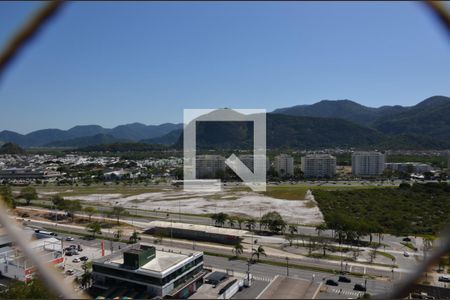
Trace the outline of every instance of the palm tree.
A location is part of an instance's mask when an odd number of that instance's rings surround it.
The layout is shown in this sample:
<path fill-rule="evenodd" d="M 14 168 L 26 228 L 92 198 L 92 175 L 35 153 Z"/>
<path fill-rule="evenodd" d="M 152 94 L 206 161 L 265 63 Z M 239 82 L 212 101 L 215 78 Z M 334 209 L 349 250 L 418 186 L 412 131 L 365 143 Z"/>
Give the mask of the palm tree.
<path fill-rule="evenodd" d="M 256 223 L 254 219 L 247 219 L 245 223 L 247 228 L 248 228 L 249 231 L 252 231 L 255 227 L 255 225 Z"/>
<path fill-rule="evenodd" d="M 211 219 L 214 220 L 215 224 L 215 225 L 219 225 L 219 226 L 223 227 L 223 226 L 228 218 L 228 215 L 224 213 L 221 212 L 216 214 L 211 215 Z"/>
<path fill-rule="evenodd" d="M 238 216 L 236 217 L 235 218 L 235 219 L 239 227 L 239 229 L 242 229 L 242 225 L 244 222 L 245 221 L 242 217 Z"/>
<path fill-rule="evenodd" d="M 89 223 L 86 227 L 87 230 L 92 233 L 92 237 L 95 238 L 96 234 L 100 234 L 102 233 L 101 229 L 101 225 L 100 223 L 96 221 L 96 222 Z"/>
<path fill-rule="evenodd" d="M 140 240 L 139 233 L 135 230 L 134 230 L 132 235 L 131 235 L 129 239 L 130 243 L 137 243 L 138 240 Z"/>
<path fill-rule="evenodd" d="M 84 271 L 81 277 L 81 285 L 83 288 L 87 288 L 91 286 L 92 282 L 92 272 L 90 271 L 91 267 L 91 264 L 87 262 L 84 262 L 82 266 L 83 271 Z"/>
<path fill-rule="evenodd" d="M 114 232 L 114 237 L 116 240 L 120 240 L 120 239 L 122 236 L 123 230 L 119 229 L 118 230 Z"/>
<path fill-rule="evenodd" d="M 234 217 L 228 217 L 228 220 L 227 220 L 229 224 L 230 228 L 233 228 L 235 224 L 235 220 Z"/>
<path fill-rule="evenodd" d="M 84 212 L 88 215 L 89 221 L 90 223 L 91 221 L 92 214 L 93 216 L 97 211 L 96 207 L 88 206 L 84 208 Z"/>
<path fill-rule="evenodd" d="M 253 249 L 252 258 L 255 256 L 257 257 L 257 261 L 261 260 L 260 259 L 261 254 L 262 255 L 267 256 L 263 247 L 261 246 L 260 245 L 257 249 Z"/>
<path fill-rule="evenodd" d="M 120 217 L 129 214 L 127 210 L 123 207 L 119 206 L 114 206 L 110 212 L 109 211 L 109 215 L 114 216 L 116 218 L 118 226 L 120 223 Z"/>
<path fill-rule="evenodd" d="M 243 253 L 243 249 L 244 249 L 240 241 L 236 244 L 235 243 L 234 249 L 233 247 L 232 251 L 235 255 L 237 257 L 241 254 Z"/>

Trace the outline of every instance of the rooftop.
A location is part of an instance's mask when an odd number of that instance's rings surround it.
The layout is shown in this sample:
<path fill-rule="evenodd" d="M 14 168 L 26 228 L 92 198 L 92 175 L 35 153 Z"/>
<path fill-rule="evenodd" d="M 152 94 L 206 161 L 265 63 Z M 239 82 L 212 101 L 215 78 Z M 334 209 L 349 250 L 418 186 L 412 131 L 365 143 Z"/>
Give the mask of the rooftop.
<path fill-rule="evenodd" d="M 157 272 L 162 272 L 174 266 L 188 258 L 188 255 L 172 252 L 157 251 L 155 253 L 155 258 L 154 258 L 140 268 L 142 270 L 147 270 Z M 124 263 L 123 255 L 114 258 L 110 261 L 111 263 L 120 264 L 120 265 Z"/>
<path fill-rule="evenodd" d="M 217 234 L 235 236 L 241 237 L 248 233 L 248 232 L 244 230 L 225 228 L 218 227 L 207 225 L 202 225 L 183 223 L 176 222 L 160 221 L 150 221 L 150 227 L 174 228 L 179 229 L 195 231 L 200 231 L 209 233 L 213 234 Z"/>
<path fill-rule="evenodd" d="M 145 264 L 138 269 L 141 271 L 148 271 L 152 272 L 161 273 L 168 271 L 172 268 L 182 263 L 188 259 L 193 256 L 198 256 L 203 252 L 186 250 L 176 248 L 168 247 L 157 247 L 153 245 L 145 243 L 142 243 L 129 246 L 122 249 L 109 255 L 108 255 L 93 261 L 97 263 L 115 265 L 118 267 L 124 265 L 124 259 L 123 252 L 131 252 L 138 251 L 141 245 L 146 246 L 150 246 L 155 247 L 155 257 Z"/>

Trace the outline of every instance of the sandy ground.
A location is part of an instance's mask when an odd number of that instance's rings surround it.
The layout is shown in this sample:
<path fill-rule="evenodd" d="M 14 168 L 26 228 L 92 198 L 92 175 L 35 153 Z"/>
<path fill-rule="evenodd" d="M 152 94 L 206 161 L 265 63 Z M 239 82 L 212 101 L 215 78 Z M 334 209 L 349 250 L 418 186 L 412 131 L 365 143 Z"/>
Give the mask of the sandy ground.
<path fill-rule="evenodd" d="M 306 194 L 305 199 L 299 200 L 291 200 L 277 199 L 259 194 L 254 192 L 237 192 L 223 191 L 218 193 L 198 192 L 186 192 L 179 190 L 168 189 L 161 192 L 144 193 L 126 197 L 120 194 L 95 194 L 65 197 L 67 199 L 77 199 L 88 202 L 92 201 L 104 205 L 119 205 L 149 210 L 177 212 L 193 214 L 202 214 L 223 212 L 232 215 L 238 215 L 257 218 L 270 211 L 276 211 L 280 213 L 286 221 L 301 224 L 318 224 L 323 222 L 323 215 L 315 204 L 314 197 L 309 193 Z"/>

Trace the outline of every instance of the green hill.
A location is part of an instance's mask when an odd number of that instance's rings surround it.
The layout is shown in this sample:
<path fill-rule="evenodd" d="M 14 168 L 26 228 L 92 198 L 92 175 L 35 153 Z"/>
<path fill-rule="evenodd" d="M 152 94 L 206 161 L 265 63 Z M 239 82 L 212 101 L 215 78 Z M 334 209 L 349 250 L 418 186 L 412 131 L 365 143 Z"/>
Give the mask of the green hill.
<path fill-rule="evenodd" d="M 25 151 L 19 146 L 13 143 L 4 143 L 0 148 L 0 154 L 13 154 L 20 155 L 25 154 Z"/>

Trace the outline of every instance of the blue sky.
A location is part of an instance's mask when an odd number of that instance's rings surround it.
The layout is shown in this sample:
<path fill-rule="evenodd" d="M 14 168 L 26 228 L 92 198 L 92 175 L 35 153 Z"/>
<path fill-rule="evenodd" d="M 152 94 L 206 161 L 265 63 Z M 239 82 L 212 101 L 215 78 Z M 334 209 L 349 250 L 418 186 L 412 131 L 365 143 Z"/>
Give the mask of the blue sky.
<path fill-rule="evenodd" d="M 317 102 L 322 99 L 350 99 L 369 106 L 393 105 L 412 105 L 432 95 L 450 95 L 450 44 L 446 32 L 423 5 L 417 2 L 338 3 L 334 2 L 307 3 L 303 2 L 234 2 L 230 3 L 196 2 L 165 3 L 149 2 L 69 2 L 62 11 L 21 54 L 10 67 L 0 83 L 0 130 L 7 129 L 23 133 L 42 128 L 67 128 L 82 124 L 97 124 L 108 127 L 134 122 L 153 124 L 168 122 L 182 122 L 183 108 L 263 108 L 270 111 L 276 108 Z M 4 44 L 40 3 L 0 2 L 0 46 Z"/>

